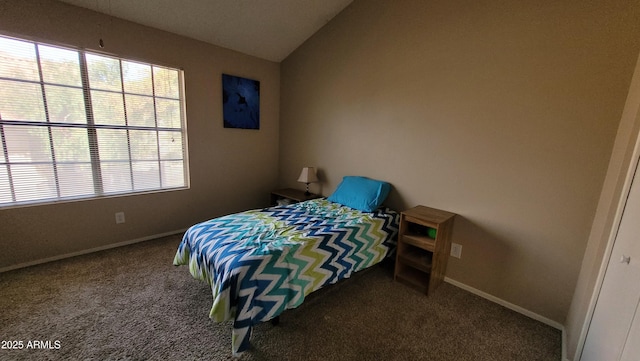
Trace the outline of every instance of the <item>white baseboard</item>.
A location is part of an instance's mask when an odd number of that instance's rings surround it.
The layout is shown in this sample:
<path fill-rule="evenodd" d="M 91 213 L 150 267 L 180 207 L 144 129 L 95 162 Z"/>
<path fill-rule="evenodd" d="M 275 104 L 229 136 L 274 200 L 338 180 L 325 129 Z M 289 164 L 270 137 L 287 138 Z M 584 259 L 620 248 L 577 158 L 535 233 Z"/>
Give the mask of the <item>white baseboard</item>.
<path fill-rule="evenodd" d="M 469 292 L 519 313 L 538 321 L 557 329 L 562 332 L 562 361 L 568 361 L 566 354 L 566 336 L 564 326 L 561 324 L 548 318 L 516 305 L 494 296 L 472 287 L 447 277 L 445 277 L 444 281 Z"/>
<path fill-rule="evenodd" d="M 89 249 L 71 253 L 64 254 L 56 256 L 24 263 L 8 266 L 9 267 L 0 268 L 0 273 L 45 263 L 87 254 L 110 249 L 129 245 L 146 241 L 176 234 L 183 233 L 187 229 L 182 229 L 144 237 L 107 245 Z"/>
<path fill-rule="evenodd" d="M 567 356 L 567 338 L 566 333 L 564 328 L 563 326 L 562 333 L 562 361 L 569 361 L 568 357 Z"/>

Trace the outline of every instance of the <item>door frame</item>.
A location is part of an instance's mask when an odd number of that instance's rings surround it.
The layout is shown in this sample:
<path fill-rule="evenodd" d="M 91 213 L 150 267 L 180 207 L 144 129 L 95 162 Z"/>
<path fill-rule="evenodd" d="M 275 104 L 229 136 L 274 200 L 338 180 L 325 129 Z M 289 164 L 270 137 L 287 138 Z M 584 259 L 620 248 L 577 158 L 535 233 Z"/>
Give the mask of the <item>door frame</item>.
<path fill-rule="evenodd" d="M 633 150 L 629 159 L 623 157 L 630 145 L 621 150 L 623 154 L 621 164 L 622 169 L 627 169 L 624 172 L 624 182 L 618 196 L 614 195 L 610 205 L 616 204 L 614 217 L 610 228 L 607 232 L 606 246 L 600 262 L 598 273 L 595 283 L 592 290 L 587 310 L 576 347 L 573 360 L 580 360 L 583 352 L 587 336 L 595 310 L 596 305 L 602 288 L 608 265 L 611 259 L 613 249 L 629 194 L 635 173 L 640 161 L 640 130 L 638 126 L 640 122 L 640 57 L 639 55 L 636 65 L 623 115 L 623 119 L 620 125 L 621 128 L 626 116 L 634 118 L 630 125 L 629 143 L 634 140 Z M 619 141 L 616 139 L 612 156 L 614 158 L 616 150 L 615 146 Z M 633 112 L 629 115 L 627 112 Z M 616 138 L 620 137 L 619 133 Z M 639 99 L 631 99 L 633 97 Z M 640 178 L 640 171 L 638 175 Z"/>
<path fill-rule="evenodd" d="M 613 224 L 609 233 L 606 247 L 599 270 L 597 279 L 590 302 L 585 324 L 582 333 L 579 348 L 579 352 L 576 356 L 576 360 L 581 359 L 586 343 L 587 336 L 594 316 L 598 299 L 599 299 L 606 276 L 607 270 L 609 266 L 620 228 L 622 220 L 629 197 L 634 178 L 638 176 L 637 182 L 640 182 L 640 169 L 638 169 L 640 158 L 640 137 L 637 137 L 633 152 L 620 197 L 617 201 L 617 206 Z"/>

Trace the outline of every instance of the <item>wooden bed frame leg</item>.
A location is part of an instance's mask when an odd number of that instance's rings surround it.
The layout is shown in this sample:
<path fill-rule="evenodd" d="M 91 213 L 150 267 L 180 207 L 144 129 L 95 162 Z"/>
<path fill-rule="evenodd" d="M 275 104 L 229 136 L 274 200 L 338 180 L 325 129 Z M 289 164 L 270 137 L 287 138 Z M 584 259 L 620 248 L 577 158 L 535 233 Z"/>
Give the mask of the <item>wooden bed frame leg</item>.
<path fill-rule="evenodd" d="M 277 326 L 279 324 L 280 320 L 280 316 L 276 316 L 276 317 L 270 320 L 272 325 L 275 326 Z"/>

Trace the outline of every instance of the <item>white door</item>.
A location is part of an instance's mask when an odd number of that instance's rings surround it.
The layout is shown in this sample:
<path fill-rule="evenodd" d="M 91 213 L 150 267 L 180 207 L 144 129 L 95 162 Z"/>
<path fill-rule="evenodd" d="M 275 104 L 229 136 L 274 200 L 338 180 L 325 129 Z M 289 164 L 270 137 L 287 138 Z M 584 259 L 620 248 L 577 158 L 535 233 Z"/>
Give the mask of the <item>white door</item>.
<path fill-rule="evenodd" d="M 640 360 L 640 317 L 638 307 L 640 300 L 640 177 L 637 167 L 622 216 L 602 285 L 588 332 L 581 358 L 582 361 L 593 361 Z"/>

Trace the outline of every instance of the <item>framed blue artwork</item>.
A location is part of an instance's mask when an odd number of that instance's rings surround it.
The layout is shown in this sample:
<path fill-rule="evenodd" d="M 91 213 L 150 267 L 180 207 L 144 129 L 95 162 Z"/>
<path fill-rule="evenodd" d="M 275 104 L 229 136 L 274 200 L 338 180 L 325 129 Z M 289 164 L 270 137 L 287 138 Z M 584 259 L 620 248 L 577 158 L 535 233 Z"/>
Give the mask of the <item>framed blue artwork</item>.
<path fill-rule="evenodd" d="M 260 106 L 260 82 L 255 80 L 224 74 L 222 74 L 223 100 L 223 119 L 225 128 L 259 129 L 260 119 L 259 104 Z"/>

